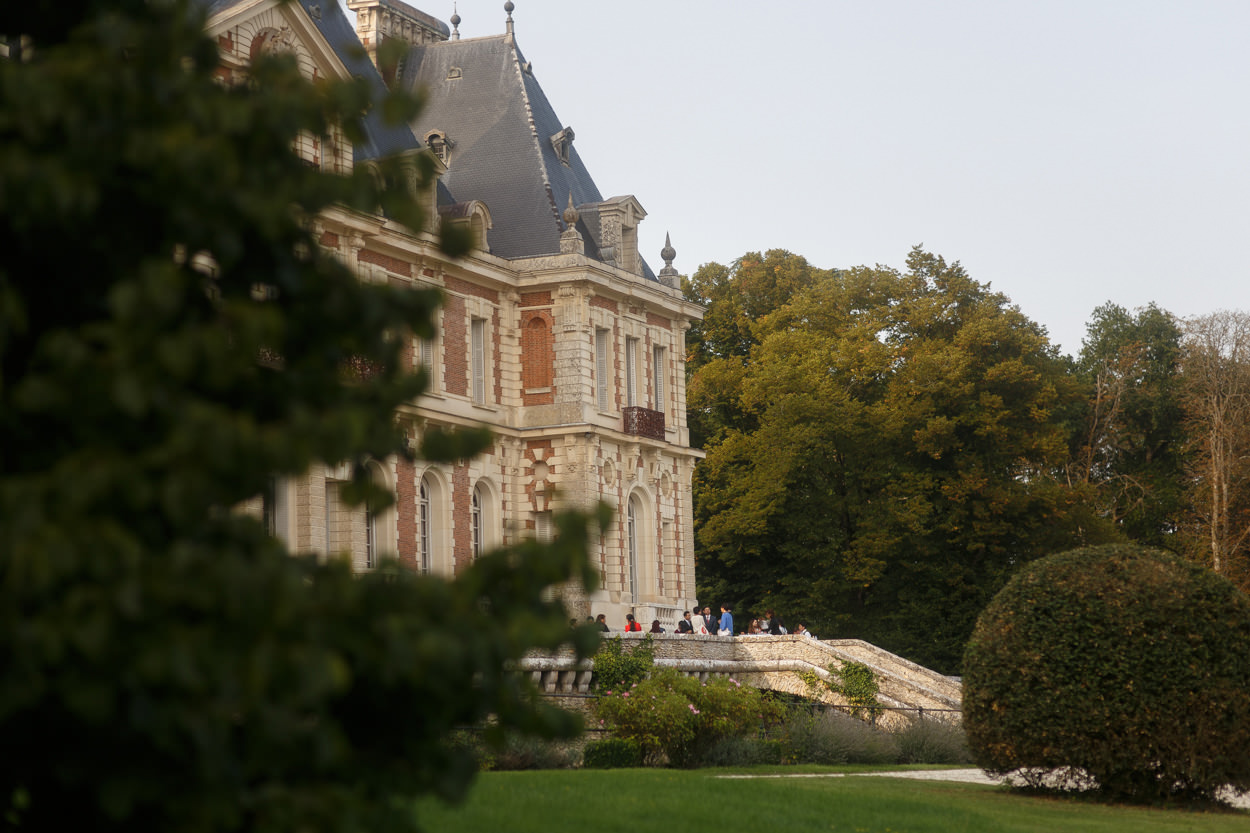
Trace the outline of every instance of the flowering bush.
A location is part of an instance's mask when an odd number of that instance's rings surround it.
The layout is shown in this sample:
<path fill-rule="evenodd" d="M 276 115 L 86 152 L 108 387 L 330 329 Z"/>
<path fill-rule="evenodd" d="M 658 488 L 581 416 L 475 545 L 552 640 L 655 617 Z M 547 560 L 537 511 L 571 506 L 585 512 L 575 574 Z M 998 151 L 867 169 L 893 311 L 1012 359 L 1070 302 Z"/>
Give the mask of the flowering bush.
<path fill-rule="evenodd" d="M 621 690 L 626 689 L 632 684 L 646 679 L 652 671 L 655 646 L 649 635 L 628 648 L 624 646 L 620 636 L 604 640 L 599 650 L 593 658 L 594 672 L 594 689 L 599 692 L 609 689 Z"/>
<path fill-rule="evenodd" d="M 650 678 L 621 689 L 601 689 L 595 705 L 599 720 L 619 737 L 637 741 L 643 750 L 644 758 L 652 762 L 665 756 L 673 766 L 695 765 L 711 745 L 721 738 L 750 735 L 758 731 L 762 723 L 778 716 L 778 708 L 757 690 L 730 678 L 713 678 L 705 683 L 670 669 L 658 669 Z"/>

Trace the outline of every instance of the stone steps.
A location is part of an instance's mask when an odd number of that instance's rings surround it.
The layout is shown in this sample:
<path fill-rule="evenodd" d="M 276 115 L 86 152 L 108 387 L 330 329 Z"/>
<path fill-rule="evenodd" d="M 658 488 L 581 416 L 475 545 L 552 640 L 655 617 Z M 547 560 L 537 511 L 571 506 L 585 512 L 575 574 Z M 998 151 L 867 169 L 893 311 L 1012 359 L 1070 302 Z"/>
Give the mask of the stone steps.
<path fill-rule="evenodd" d="M 861 640 L 817 640 L 792 635 L 723 637 L 664 634 L 652 636 L 656 665 L 705 678 L 712 675 L 732 676 L 757 687 L 811 697 L 800 675 L 811 673 L 826 681 L 834 678 L 829 669 L 847 662 L 860 662 L 874 670 L 880 690 L 878 699 L 887 709 L 888 722 L 931 712 L 944 719 L 960 719 L 961 683 Z M 527 657 L 516 665 L 518 671 L 531 674 L 541 690 L 551 694 L 584 694 L 589 691 L 592 664 L 586 660 L 579 662 L 568 651 L 560 655 Z M 645 640 L 645 634 L 614 634 L 606 638 L 623 638 L 628 642 Z M 825 692 L 820 699 L 837 704 L 838 697 Z"/>

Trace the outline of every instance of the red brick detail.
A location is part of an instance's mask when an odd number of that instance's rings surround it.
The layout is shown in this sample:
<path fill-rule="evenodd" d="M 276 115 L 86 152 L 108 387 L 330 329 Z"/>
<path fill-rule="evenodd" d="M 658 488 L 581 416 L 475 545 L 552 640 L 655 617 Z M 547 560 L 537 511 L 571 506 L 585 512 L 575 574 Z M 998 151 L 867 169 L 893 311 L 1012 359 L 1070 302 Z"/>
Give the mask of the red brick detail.
<path fill-rule="evenodd" d="M 598 296 L 592 296 L 589 300 L 590 306 L 610 311 L 614 313 L 618 313 L 618 304 L 612 300 Z"/>
<path fill-rule="evenodd" d="M 648 325 L 657 327 L 668 330 L 672 329 L 672 323 L 671 319 L 659 315 L 652 312 L 647 312 L 647 321 Z"/>
<path fill-rule="evenodd" d="M 490 290 L 459 278 L 447 276 L 444 281 L 447 292 L 468 296 L 481 298 L 495 304 L 499 303 L 499 293 L 494 290 Z"/>
<path fill-rule="evenodd" d="M 551 306 L 553 302 L 550 291 L 540 291 L 542 292 L 521 293 L 520 296 L 519 306 L 523 308 L 545 306 Z"/>
<path fill-rule="evenodd" d="M 418 570 L 417 553 L 417 493 L 415 475 L 415 464 L 401 458 L 396 465 L 397 482 L 396 487 L 397 545 L 397 557 L 402 564 Z"/>
<path fill-rule="evenodd" d="M 526 454 L 523 456 L 532 461 L 545 460 L 551 456 L 553 445 L 551 439 L 533 439 L 526 442 Z M 546 453 L 537 456 L 534 452 L 541 449 Z"/>
<path fill-rule="evenodd" d="M 467 465 L 462 463 L 455 466 L 452 473 L 453 560 L 453 573 L 458 574 L 470 564 L 472 560 L 470 518 L 471 499 L 470 492 L 470 480 Z"/>
<path fill-rule="evenodd" d="M 228 32 L 218 36 L 218 43 L 219 51 L 233 54 L 234 48 L 233 32 Z"/>
<path fill-rule="evenodd" d="M 214 77 L 218 80 L 224 82 L 228 85 L 232 85 L 234 73 L 231 69 L 223 66 L 218 66 L 214 71 Z"/>
<path fill-rule="evenodd" d="M 470 371 L 470 359 L 467 347 L 467 326 L 465 301 L 461 296 L 449 295 L 444 300 L 443 322 L 444 389 L 450 394 L 462 396 L 467 395 Z"/>
<path fill-rule="evenodd" d="M 320 241 L 320 245 L 327 248 L 338 249 L 340 242 L 339 234 L 329 231 L 324 231 L 321 236 Z"/>
<path fill-rule="evenodd" d="M 544 310 L 527 314 L 523 319 L 521 334 L 522 392 L 524 405 L 535 405 L 552 404 L 555 398 L 553 385 L 555 357 L 552 314 Z M 527 393 L 528 389 L 547 388 L 545 392 Z"/>
<path fill-rule="evenodd" d="M 391 272 L 407 277 L 412 277 L 411 265 L 405 261 L 367 249 L 361 249 L 358 254 L 358 261 L 370 263 L 377 265 Z"/>
<path fill-rule="evenodd" d="M 435 277 L 435 270 L 428 268 L 423 268 L 421 274 L 426 277 Z"/>

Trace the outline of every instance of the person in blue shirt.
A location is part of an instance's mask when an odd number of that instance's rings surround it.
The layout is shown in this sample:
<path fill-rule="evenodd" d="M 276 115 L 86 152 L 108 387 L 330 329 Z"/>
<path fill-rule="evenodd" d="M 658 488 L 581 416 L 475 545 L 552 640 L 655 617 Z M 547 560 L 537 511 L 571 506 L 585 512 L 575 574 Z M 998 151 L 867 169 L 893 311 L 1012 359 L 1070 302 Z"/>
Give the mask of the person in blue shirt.
<path fill-rule="evenodd" d="M 721 611 L 722 611 L 719 624 L 719 635 L 733 635 L 733 620 L 731 607 L 727 605 L 721 605 Z"/>

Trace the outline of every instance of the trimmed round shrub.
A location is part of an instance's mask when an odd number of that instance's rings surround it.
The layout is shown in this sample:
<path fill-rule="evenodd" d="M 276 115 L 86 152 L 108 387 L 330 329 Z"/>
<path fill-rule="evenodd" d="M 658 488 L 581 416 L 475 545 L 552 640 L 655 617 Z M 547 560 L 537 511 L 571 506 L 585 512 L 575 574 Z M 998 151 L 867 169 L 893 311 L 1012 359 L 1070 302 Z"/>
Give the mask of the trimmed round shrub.
<path fill-rule="evenodd" d="M 1250 601 L 1231 584 L 1207 569 L 1160 550 L 1118 545 L 1075 550 L 1047 557 L 1024 567 L 992 601 L 979 618 L 964 657 L 963 716 L 970 747 L 979 766 L 997 775 L 1019 770 L 1026 783 L 1038 786 L 1092 786 L 1116 800 L 1213 799 L 1224 785 L 1243 791 L 1250 788 Z"/>

